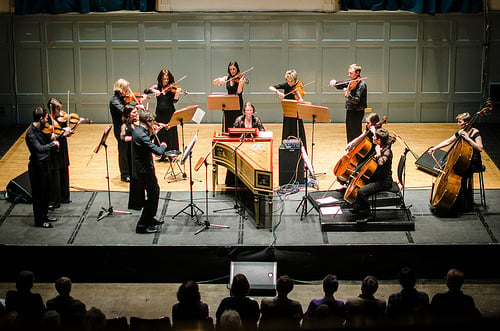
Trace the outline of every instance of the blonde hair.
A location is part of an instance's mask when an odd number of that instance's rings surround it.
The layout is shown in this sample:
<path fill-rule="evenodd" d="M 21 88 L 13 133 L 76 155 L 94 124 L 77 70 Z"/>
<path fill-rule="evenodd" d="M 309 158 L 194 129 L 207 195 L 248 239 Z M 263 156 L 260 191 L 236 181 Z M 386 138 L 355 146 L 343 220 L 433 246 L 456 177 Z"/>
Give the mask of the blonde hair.
<path fill-rule="evenodd" d="M 285 75 L 285 79 L 292 79 L 297 80 L 297 78 L 298 76 L 296 71 L 294 70 L 290 70 L 286 71 Z"/>
<path fill-rule="evenodd" d="M 352 64 L 348 67 L 353 69 L 356 71 L 354 72 L 360 73 L 361 71 L 361 66 L 357 64 Z"/>
<path fill-rule="evenodd" d="M 469 122 L 471 118 L 471 115 L 467 112 L 463 112 L 465 113 L 458 114 L 456 117 L 457 120 L 461 120 L 465 122 Z"/>
<path fill-rule="evenodd" d="M 256 112 L 255 107 L 252 102 L 248 101 L 247 101 L 244 106 L 243 109 L 243 114 L 245 113 L 245 109 L 248 105 L 249 106 L 252 108 L 254 114 Z"/>
<path fill-rule="evenodd" d="M 120 78 L 114 84 L 114 90 L 112 91 L 117 92 L 126 93 L 128 89 L 129 83 L 127 80 Z"/>

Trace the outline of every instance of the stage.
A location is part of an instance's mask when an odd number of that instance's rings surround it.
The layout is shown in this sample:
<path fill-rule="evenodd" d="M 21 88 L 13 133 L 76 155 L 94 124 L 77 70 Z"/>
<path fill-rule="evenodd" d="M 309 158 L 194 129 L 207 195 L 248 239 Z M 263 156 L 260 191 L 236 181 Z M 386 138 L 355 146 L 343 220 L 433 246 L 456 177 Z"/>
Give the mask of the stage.
<path fill-rule="evenodd" d="M 154 234 L 136 234 L 134 229 L 141 212 L 127 209 L 127 184 L 119 181 L 114 140 L 109 140 L 111 187 L 109 198 L 105 183 L 104 153 L 91 156 L 102 128 L 82 127 L 84 134 L 70 138 L 72 201 L 49 213 L 58 218 L 53 229 L 34 228 L 31 205 L 0 200 L 0 252 L 3 256 L 4 268 L 0 281 L 12 281 L 19 270 L 28 268 L 35 271 L 38 281 L 52 281 L 63 272 L 77 282 L 179 282 L 189 279 L 217 282 L 227 278 L 230 261 L 278 261 L 278 274 L 287 274 L 296 279 L 320 279 L 328 272 L 336 273 L 341 279 L 360 279 L 369 272 L 381 279 L 392 279 L 402 265 L 409 265 L 418 270 L 420 278 L 439 279 L 452 267 L 464 269 L 469 279 L 500 280 L 500 266 L 490 260 L 499 254 L 500 210 L 499 170 L 487 154 L 482 155 L 486 165 L 485 181 L 487 207 L 477 206 L 473 212 L 457 216 L 436 216 L 430 211 L 429 196 L 432 177 L 414 169 L 414 160 L 408 161 L 405 193 L 406 219 L 400 228 L 377 211 L 376 219 L 363 223 L 356 219 L 342 220 L 345 226 L 325 226 L 326 222 L 337 222 L 314 208 L 312 196 L 339 189 L 332 182 L 331 166 L 342 154 L 342 150 L 332 150 L 330 146 L 343 144 L 342 130 L 331 133 L 331 127 L 342 128 L 342 124 L 330 124 L 317 131 L 314 165 L 326 174 L 317 173 L 318 188 L 309 187 L 307 196 L 303 187 L 295 193 L 282 194 L 276 190 L 273 196 L 272 224 L 267 217 L 265 226 L 257 227 L 252 208 L 235 209 L 234 191 L 224 188 L 222 173 L 213 193 L 209 172 L 207 184 L 204 167 L 193 173 L 192 202 L 188 179 L 180 179 L 170 183 L 164 176 L 167 164 L 154 161 L 161 188 L 161 197 L 157 217 L 164 221 L 161 232 Z M 27 159 L 26 147 L 22 135 L 2 159 L 0 179 L 4 182 L 25 170 Z M 440 132 L 414 138 L 417 154 L 422 153 L 434 141 L 454 130 L 452 126 L 445 124 Z M 193 152 L 196 161 L 210 150 L 210 137 L 213 133 L 213 124 L 203 130 Z M 393 124 L 397 131 L 408 133 L 405 138 L 411 146 L 414 134 L 402 124 Z M 128 211 L 132 214 L 112 213 L 98 221 L 99 216 L 110 207 L 115 211 Z M 397 160 L 404 146 L 396 144 L 393 151 Z M 305 215 L 299 205 L 306 197 L 308 205 Z M 230 228 L 208 227 L 197 234 L 207 223 L 215 225 L 224 225 Z M 280 137 L 279 125 L 275 125 L 274 137 Z M 190 137 L 195 128 L 191 127 L 185 136 Z M 193 203 L 196 207 L 192 218 L 190 207 Z M 274 166 L 275 188 L 278 174 Z M 206 187 L 210 188 L 206 201 Z M 476 203 L 480 197 L 476 189 Z"/>

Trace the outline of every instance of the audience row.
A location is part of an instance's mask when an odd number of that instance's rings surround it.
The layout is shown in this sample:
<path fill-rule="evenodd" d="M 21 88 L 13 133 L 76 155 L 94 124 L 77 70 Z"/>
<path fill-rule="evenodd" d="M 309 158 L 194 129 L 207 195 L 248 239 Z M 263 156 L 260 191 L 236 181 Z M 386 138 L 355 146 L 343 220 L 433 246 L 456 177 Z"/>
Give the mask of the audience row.
<path fill-rule="evenodd" d="M 300 302 L 288 297 L 294 286 L 294 280 L 285 275 L 278 278 L 276 289 L 277 295 L 273 298 L 263 298 L 260 304 L 248 295 L 250 291 L 250 285 L 245 275 L 239 274 L 234 276 L 230 290 L 230 296 L 222 299 L 215 314 L 216 319 L 215 323 L 209 316 L 209 306 L 202 301 L 198 285 L 193 281 L 186 281 L 179 288 L 177 294 L 178 301 L 172 308 L 172 324 L 168 318 L 162 321 L 165 328 L 173 328 L 177 330 L 237 331 L 306 330 L 327 330 L 341 328 L 376 328 L 390 325 L 405 326 L 439 325 L 475 322 L 481 321 L 481 315 L 472 297 L 463 293 L 461 289 L 465 276 L 460 270 L 454 269 L 449 270 L 446 277 L 447 293 L 436 293 L 430 301 L 428 294 L 415 288 L 417 277 L 413 270 L 405 267 L 400 270 L 398 278 L 402 288 L 401 291 L 390 295 L 387 302 L 374 296 L 378 289 L 378 280 L 373 276 L 367 276 L 362 281 L 360 295 L 345 301 L 339 300 L 334 296 L 340 284 L 335 275 L 329 274 L 323 280 L 324 297 L 311 300 L 305 312 Z M 118 325 L 107 318 L 100 309 L 93 307 L 88 310 L 85 304 L 71 296 L 72 281 L 66 277 L 58 278 L 55 284 L 58 295 L 44 303 L 40 294 L 31 292 L 34 282 L 34 274 L 30 271 L 21 271 L 18 276 L 15 290 L 8 291 L 5 300 L 5 307 L 0 303 L 0 330 L 78 330 L 92 331 L 111 330 Z M 134 324 L 131 318 L 130 329 L 134 329 Z M 125 326 L 129 328 L 125 318 Z"/>

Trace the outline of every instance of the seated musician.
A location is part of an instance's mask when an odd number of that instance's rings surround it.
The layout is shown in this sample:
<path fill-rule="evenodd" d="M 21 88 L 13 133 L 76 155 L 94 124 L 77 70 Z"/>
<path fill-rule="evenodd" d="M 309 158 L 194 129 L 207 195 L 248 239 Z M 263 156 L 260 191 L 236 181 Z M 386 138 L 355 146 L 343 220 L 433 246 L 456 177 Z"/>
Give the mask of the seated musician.
<path fill-rule="evenodd" d="M 383 128 L 378 128 L 373 137 L 373 141 L 375 144 L 375 152 L 374 157 L 377 164 L 377 168 L 373 174 L 359 190 L 357 196 L 356 200 L 353 204 L 352 211 L 360 216 L 365 218 L 370 216 L 369 196 L 370 196 L 381 191 L 389 189 L 392 185 L 392 162 L 393 156 L 389 139 L 389 132 Z"/>
<path fill-rule="evenodd" d="M 259 131 L 266 131 L 261 121 L 258 117 L 254 115 L 255 113 L 255 106 L 250 102 L 246 102 L 243 111 L 243 115 L 238 116 L 235 120 L 233 127 L 238 128 L 258 128 Z"/>
<path fill-rule="evenodd" d="M 460 191 L 455 202 L 455 207 L 451 210 L 460 210 L 463 212 L 473 210 L 473 189 L 471 180 L 473 172 L 477 172 L 481 170 L 482 166 L 481 154 L 480 153 L 483 149 L 482 138 L 478 129 L 472 127 L 467 131 L 464 130 L 472 118 L 467 111 L 456 116 L 457 122 L 459 129 L 454 135 L 429 149 L 429 153 L 432 154 L 437 150 L 455 143 L 460 136 L 471 145 L 473 149 L 472 156 L 469 168 L 463 177 Z"/>

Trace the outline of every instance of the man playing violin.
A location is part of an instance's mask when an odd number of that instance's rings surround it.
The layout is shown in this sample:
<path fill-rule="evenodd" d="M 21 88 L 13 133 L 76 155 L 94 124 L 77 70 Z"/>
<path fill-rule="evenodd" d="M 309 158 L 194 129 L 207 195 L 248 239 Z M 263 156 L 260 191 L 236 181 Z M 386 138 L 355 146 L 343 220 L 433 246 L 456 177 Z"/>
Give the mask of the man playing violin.
<path fill-rule="evenodd" d="M 293 70 L 288 70 L 285 74 L 286 83 L 269 86 L 269 90 L 277 94 L 282 99 L 286 99 L 300 101 L 304 101 L 303 98 L 305 94 L 304 90 L 299 87 L 303 84 L 298 79 L 297 71 Z M 293 118 L 284 116 L 283 119 L 282 140 L 288 139 L 289 136 L 301 138 L 304 147 L 307 151 L 306 136 L 303 121 L 302 119 Z M 298 132 L 296 131 L 298 126 Z M 278 91 L 283 90 L 284 92 Z"/>
<path fill-rule="evenodd" d="M 137 179 L 142 190 L 146 192 L 146 199 L 144 200 L 142 213 L 136 227 L 136 233 L 154 233 L 160 231 L 160 226 L 163 222 L 155 219 L 158 206 L 160 189 L 158 183 L 152 158 L 152 154 L 161 155 L 165 153 L 167 146 L 166 142 L 161 142 L 160 147 L 152 143 L 150 136 L 154 133 L 155 127 L 155 115 L 148 111 L 142 111 L 139 115 L 139 124 L 132 132 L 132 144 L 131 155 L 133 164 L 132 171 L 132 176 Z"/>
<path fill-rule="evenodd" d="M 60 144 L 58 140 L 56 140 L 54 135 L 52 140 L 47 134 L 41 133 L 47 122 L 47 111 L 40 107 L 36 107 L 33 112 L 33 124 L 27 129 L 25 140 L 30 153 L 30 159 L 28 167 L 33 204 L 32 204 L 35 226 L 45 228 L 53 228 L 52 224 L 56 219 L 48 216 L 49 196 L 49 188 L 51 185 L 50 158 L 50 151 L 59 148 Z"/>
<path fill-rule="evenodd" d="M 240 108 L 236 110 L 225 110 L 223 116 L 224 132 L 228 132 L 228 128 L 232 126 L 237 117 L 240 116 L 243 109 L 243 96 L 242 96 L 244 85 L 247 81 L 244 76 L 240 75 L 240 69 L 237 61 L 231 61 L 228 65 L 227 71 L 228 75 L 216 78 L 212 81 L 214 85 L 219 85 L 226 84 L 227 93 L 230 95 L 238 95 Z"/>
<path fill-rule="evenodd" d="M 365 82 L 360 79 L 361 67 L 357 64 L 351 64 L 348 68 L 349 80 L 340 84 L 333 78 L 329 83 L 329 85 L 343 90 L 346 99 L 345 103 L 346 115 L 346 123 L 347 143 L 354 139 L 362 133 L 362 121 L 364 114 L 364 110 L 367 106 L 367 86 Z"/>
<path fill-rule="evenodd" d="M 175 83 L 174 75 L 167 69 L 162 69 L 157 76 L 157 83 L 144 91 L 144 93 L 149 94 L 153 93 L 157 97 L 156 114 L 156 118 L 158 122 L 168 124 L 172 116 L 176 110 L 174 104 L 178 102 L 180 94 L 182 91 Z M 179 150 L 179 143 L 177 126 L 169 128 L 158 131 L 157 135 L 160 141 L 166 143 L 170 150 Z M 162 155 L 159 161 L 166 161 L 166 156 Z"/>
<path fill-rule="evenodd" d="M 60 144 L 59 148 L 50 151 L 50 167 L 52 175 L 52 185 L 50 185 L 49 209 L 59 208 L 61 203 L 69 203 L 70 201 L 69 164 L 70 166 L 67 137 L 73 133 L 67 123 L 68 122 L 61 118 L 62 101 L 56 98 L 50 98 L 47 104 L 50 113 L 47 121 L 52 125 L 59 125 L 62 129 L 62 133 L 57 138 Z"/>
<path fill-rule="evenodd" d="M 390 188 L 393 182 L 392 175 L 392 166 L 393 152 L 392 154 L 389 132 L 383 128 L 377 128 L 373 137 L 373 141 L 375 145 L 373 157 L 377 165 L 376 169 L 371 177 L 367 179 L 364 185 L 359 188 L 357 195 L 356 200 L 352 205 L 352 212 L 359 215 L 359 217 L 366 218 L 370 216 L 370 210 L 369 197 L 374 194 Z"/>

